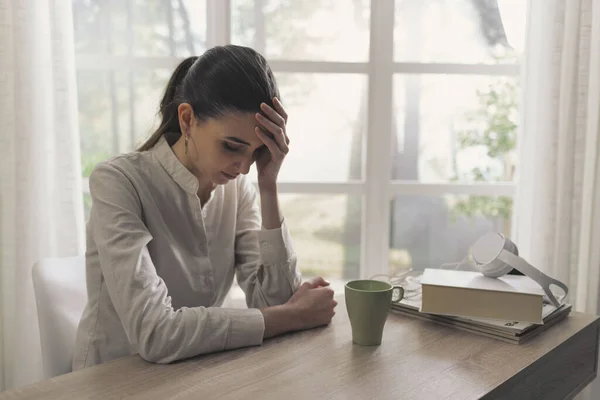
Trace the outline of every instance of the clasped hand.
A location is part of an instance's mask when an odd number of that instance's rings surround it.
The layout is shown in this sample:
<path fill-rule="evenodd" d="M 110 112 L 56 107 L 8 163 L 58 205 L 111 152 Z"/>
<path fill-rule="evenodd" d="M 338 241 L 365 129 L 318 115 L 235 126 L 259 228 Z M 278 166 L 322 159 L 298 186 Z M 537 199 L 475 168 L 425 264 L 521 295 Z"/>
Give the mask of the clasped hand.
<path fill-rule="evenodd" d="M 308 329 L 329 324 L 335 314 L 335 308 L 338 302 L 333 299 L 334 291 L 328 286 L 331 285 L 320 276 L 310 281 L 303 283 L 300 287 L 288 301 L 286 305 L 293 308 L 297 317 L 298 329 Z"/>

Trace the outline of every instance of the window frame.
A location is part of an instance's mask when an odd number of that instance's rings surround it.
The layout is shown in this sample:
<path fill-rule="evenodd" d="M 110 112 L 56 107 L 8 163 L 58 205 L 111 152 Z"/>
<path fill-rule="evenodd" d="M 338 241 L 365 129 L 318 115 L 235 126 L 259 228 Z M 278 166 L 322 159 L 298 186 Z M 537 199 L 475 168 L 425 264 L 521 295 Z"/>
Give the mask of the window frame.
<path fill-rule="evenodd" d="M 475 183 L 434 183 L 385 179 L 380 177 L 390 177 L 393 156 L 390 150 L 393 139 L 393 80 L 395 74 L 437 74 L 503 76 L 519 76 L 521 68 L 519 64 L 473 64 L 398 62 L 394 60 L 395 0 L 370 0 L 370 39 L 369 60 L 365 62 L 348 62 L 268 60 L 273 72 L 356 74 L 365 74 L 368 80 L 367 119 L 367 133 L 363 143 L 366 147 L 363 179 L 359 181 L 337 182 L 279 182 L 279 193 L 308 194 L 337 194 L 358 195 L 362 197 L 361 243 L 360 274 L 361 278 L 388 273 L 390 222 L 392 200 L 397 196 L 410 195 L 434 196 L 461 195 L 505 196 L 513 199 L 517 188 L 515 182 Z M 136 56 L 76 55 L 76 70 L 129 71 L 144 69 L 174 68 L 184 57 Z M 231 0 L 207 0 L 207 48 L 231 43 Z M 83 192 L 89 193 L 88 178 L 83 179 Z"/>

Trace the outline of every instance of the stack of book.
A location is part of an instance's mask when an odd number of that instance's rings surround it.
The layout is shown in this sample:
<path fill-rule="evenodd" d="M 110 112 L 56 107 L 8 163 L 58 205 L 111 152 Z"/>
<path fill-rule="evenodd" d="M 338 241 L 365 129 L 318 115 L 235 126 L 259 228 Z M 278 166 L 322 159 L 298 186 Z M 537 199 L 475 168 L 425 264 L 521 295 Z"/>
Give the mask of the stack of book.
<path fill-rule="evenodd" d="M 571 304 L 563 304 L 558 308 L 553 306 L 546 297 L 544 292 L 535 281 L 523 275 L 508 275 L 498 278 L 486 278 L 480 272 L 436 269 L 426 269 L 420 279 L 420 283 L 416 289 L 407 288 L 405 298 L 400 302 L 392 305 L 392 311 L 422 319 L 433 321 L 462 330 L 509 342 L 518 344 L 536 335 L 563 320 L 571 311 Z"/>

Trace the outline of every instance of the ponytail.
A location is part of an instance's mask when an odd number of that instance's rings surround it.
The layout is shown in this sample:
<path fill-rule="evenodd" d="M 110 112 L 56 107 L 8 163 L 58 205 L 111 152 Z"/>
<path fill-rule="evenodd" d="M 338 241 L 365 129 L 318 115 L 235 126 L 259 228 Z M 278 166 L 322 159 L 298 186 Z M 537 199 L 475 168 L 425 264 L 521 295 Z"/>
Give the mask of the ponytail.
<path fill-rule="evenodd" d="M 165 134 L 172 134 L 177 137 L 168 139 L 179 139 L 181 135 L 177 108 L 183 103 L 190 104 L 194 113 L 194 117 L 200 121 L 206 121 L 233 113 L 255 113 L 261 111 L 260 106 L 263 102 L 274 108 L 273 98 L 279 98 L 279 93 L 274 76 L 264 57 L 251 48 L 234 45 L 212 47 L 199 57 L 190 57 L 184 60 L 177 66 L 166 87 L 159 109 L 161 120 L 160 125 L 147 141 L 138 150 L 143 151 L 152 149 Z"/>
<path fill-rule="evenodd" d="M 179 124 L 178 111 L 179 102 L 178 93 L 189 70 L 198 58 L 197 56 L 191 56 L 182 61 L 177 67 L 168 81 L 164 94 L 160 103 L 159 112 L 161 119 L 159 127 L 155 130 L 151 136 L 143 145 L 139 147 L 138 151 L 147 151 L 154 147 L 165 133 L 172 132 L 179 132 L 181 135 L 181 129 Z"/>

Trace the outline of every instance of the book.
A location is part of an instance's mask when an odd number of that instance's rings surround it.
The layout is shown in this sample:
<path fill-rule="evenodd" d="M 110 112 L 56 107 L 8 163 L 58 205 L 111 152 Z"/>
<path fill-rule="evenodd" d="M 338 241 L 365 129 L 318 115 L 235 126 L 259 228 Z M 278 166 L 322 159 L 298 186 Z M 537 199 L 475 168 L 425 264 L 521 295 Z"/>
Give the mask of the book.
<path fill-rule="evenodd" d="M 421 312 L 422 306 L 422 294 L 420 281 L 422 275 L 414 279 L 407 279 L 403 282 L 395 282 L 405 287 L 406 293 L 404 298 L 398 303 L 392 304 L 391 311 L 395 313 L 440 324 L 464 331 L 515 344 L 520 344 L 546 330 L 557 323 L 565 319 L 569 314 L 572 308 L 571 304 L 563 304 L 557 308 L 544 298 L 542 308 L 542 320 L 540 324 L 521 321 L 445 315 L 440 315 Z"/>
<path fill-rule="evenodd" d="M 420 282 L 422 293 L 422 298 L 420 311 L 424 313 L 522 322 L 538 324 L 543 323 L 545 293 L 538 283 L 526 276 L 520 275 L 507 275 L 497 278 L 489 278 L 476 271 L 467 271 L 436 269 L 424 269 Z"/>

